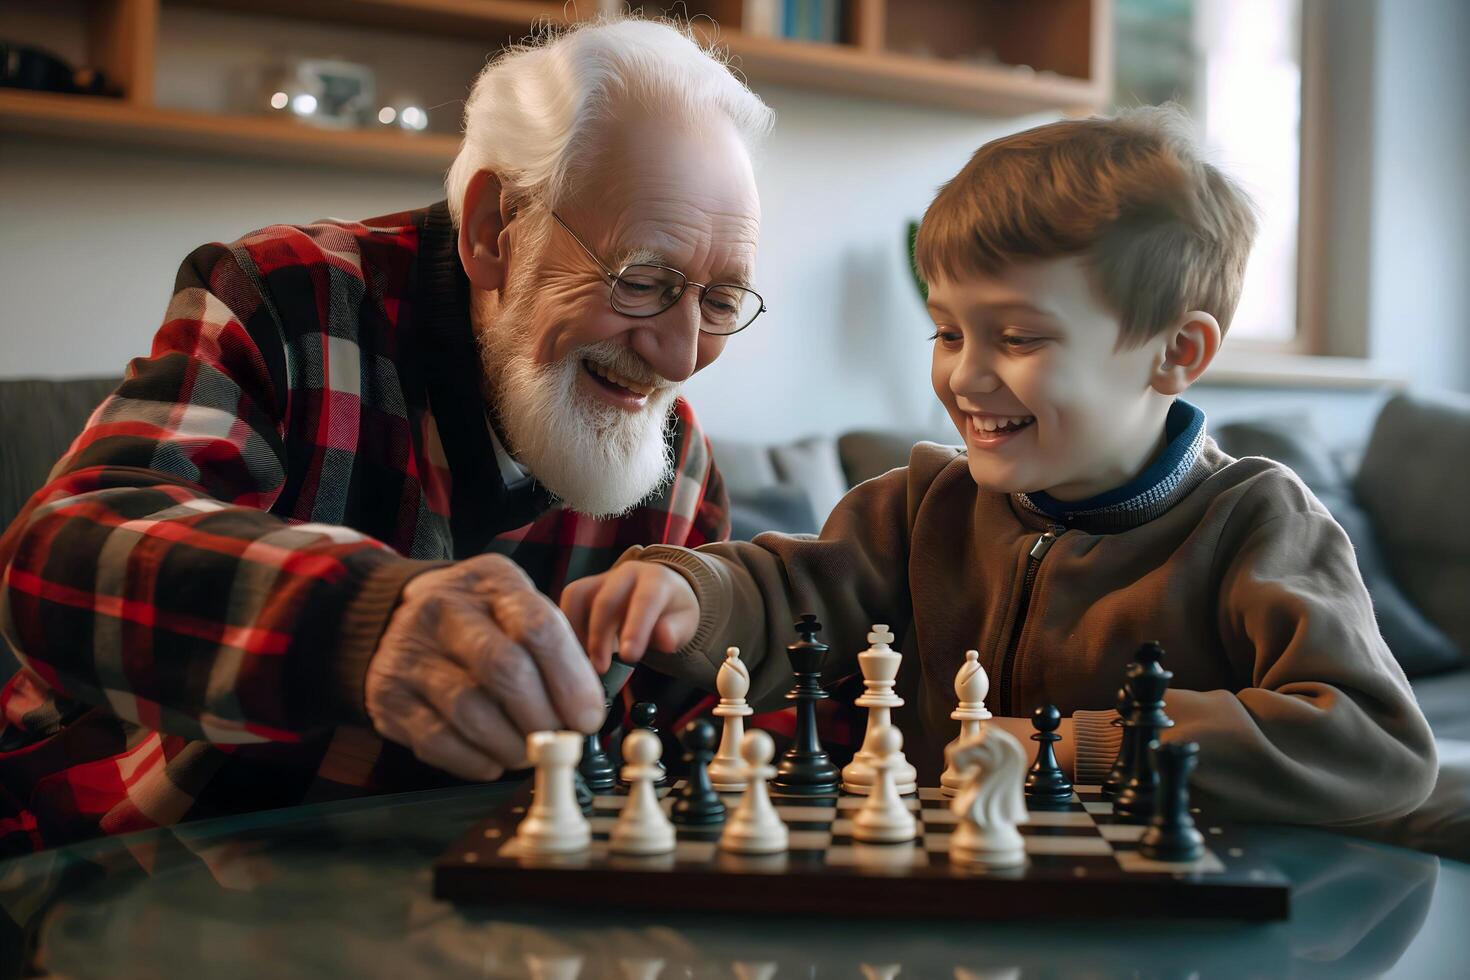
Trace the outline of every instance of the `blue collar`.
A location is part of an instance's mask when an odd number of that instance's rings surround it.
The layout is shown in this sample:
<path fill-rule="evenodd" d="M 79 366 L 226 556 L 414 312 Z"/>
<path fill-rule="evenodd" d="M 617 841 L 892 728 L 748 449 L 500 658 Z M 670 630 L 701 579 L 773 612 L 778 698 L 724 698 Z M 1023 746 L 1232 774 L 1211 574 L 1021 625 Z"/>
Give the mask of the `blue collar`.
<path fill-rule="evenodd" d="M 1126 513 L 1152 511 L 1167 500 L 1181 484 L 1198 459 L 1205 443 L 1205 416 L 1203 410 L 1179 398 L 1171 407 L 1166 418 L 1165 432 L 1167 443 L 1163 452 L 1139 475 L 1122 486 L 1081 501 L 1060 501 L 1043 492 L 1016 494 L 1023 506 L 1057 520 L 1067 522 L 1079 517 L 1090 517 L 1105 514 L 1121 516 Z"/>

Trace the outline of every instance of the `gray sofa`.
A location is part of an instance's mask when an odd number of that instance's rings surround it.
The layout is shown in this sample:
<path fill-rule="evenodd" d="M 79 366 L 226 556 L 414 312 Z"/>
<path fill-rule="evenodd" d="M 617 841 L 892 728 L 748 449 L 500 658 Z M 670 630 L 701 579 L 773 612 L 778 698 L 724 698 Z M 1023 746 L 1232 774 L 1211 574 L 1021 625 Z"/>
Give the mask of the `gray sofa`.
<path fill-rule="evenodd" d="M 1211 427 L 1222 448 L 1234 455 L 1266 455 L 1292 466 L 1329 508 L 1351 536 L 1386 639 L 1408 674 L 1439 741 L 1442 777 L 1433 797 L 1410 818 L 1365 831 L 1372 836 L 1470 860 L 1470 600 L 1470 524 L 1459 511 L 1470 498 L 1470 400 L 1461 396 L 1412 397 L 1398 394 L 1385 403 L 1359 445 L 1328 453 L 1304 416 L 1281 415 Z M 905 463 L 912 443 L 923 438 L 947 439 L 947 433 L 852 432 L 837 438 L 811 438 L 779 447 L 715 439 L 715 455 L 730 491 L 735 536 L 747 538 L 762 530 L 812 532 L 844 491 L 857 483 Z M 0 529 L 7 526 L 117 379 L 105 378 L 62 381 L 0 380 Z M 8 677 L 15 663 L 0 641 L 0 671 Z"/>

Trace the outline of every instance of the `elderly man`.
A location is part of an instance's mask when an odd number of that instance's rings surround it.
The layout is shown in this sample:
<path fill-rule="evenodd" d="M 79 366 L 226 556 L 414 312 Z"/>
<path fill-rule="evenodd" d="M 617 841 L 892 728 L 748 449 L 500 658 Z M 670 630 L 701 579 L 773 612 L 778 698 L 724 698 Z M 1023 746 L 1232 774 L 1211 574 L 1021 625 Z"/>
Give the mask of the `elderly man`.
<path fill-rule="evenodd" d="M 603 716 L 599 681 L 554 602 L 567 580 L 602 571 L 630 544 L 697 544 L 727 535 L 725 491 L 680 386 L 765 308 L 750 286 L 760 218 L 748 151 L 770 126 L 770 111 L 717 61 L 669 26 L 630 20 L 585 27 L 496 59 L 481 74 L 466 108 L 466 137 L 447 180 L 448 203 L 373 220 L 266 228 L 229 245 L 204 246 L 186 259 L 150 357 L 138 359 L 0 543 L 0 629 L 25 666 L 3 693 L 0 823 L 9 850 L 307 800 L 436 785 L 448 777 L 491 779 L 524 762 L 524 733 L 554 727 L 594 731 Z"/>

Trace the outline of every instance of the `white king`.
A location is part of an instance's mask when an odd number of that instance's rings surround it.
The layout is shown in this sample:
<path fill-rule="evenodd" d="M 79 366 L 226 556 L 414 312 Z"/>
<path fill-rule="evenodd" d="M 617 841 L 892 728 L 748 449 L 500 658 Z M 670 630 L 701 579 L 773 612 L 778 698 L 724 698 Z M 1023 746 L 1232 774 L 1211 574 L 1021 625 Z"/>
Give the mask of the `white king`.
<path fill-rule="evenodd" d="M 749 668 L 741 661 L 739 647 L 731 646 L 726 649 L 726 657 L 717 674 L 716 685 L 722 700 L 712 710 L 713 715 L 724 719 L 723 734 L 716 755 L 707 768 L 713 788 L 718 792 L 737 792 L 746 788 L 746 764 L 741 756 L 741 746 L 744 734 L 743 719 L 753 713 L 746 700 L 750 685 Z"/>
<path fill-rule="evenodd" d="M 869 709 L 864 744 L 842 771 L 843 790 L 858 795 L 869 795 L 876 779 L 874 763 L 878 757 L 875 742 L 877 732 L 891 724 L 891 709 L 903 706 L 905 701 L 892 692 L 902 656 L 889 646 L 895 638 L 886 624 L 874 624 L 867 638 L 871 646 L 857 656 L 864 679 L 864 693 L 854 700 L 855 705 Z M 900 751 L 889 769 L 898 794 L 916 793 L 916 771 Z"/>

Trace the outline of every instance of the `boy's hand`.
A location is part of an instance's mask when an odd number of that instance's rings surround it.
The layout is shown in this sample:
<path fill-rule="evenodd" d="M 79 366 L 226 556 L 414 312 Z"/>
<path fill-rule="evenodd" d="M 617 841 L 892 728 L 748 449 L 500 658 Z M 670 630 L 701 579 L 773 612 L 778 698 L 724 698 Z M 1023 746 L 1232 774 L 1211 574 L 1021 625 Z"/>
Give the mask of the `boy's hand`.
<path fill-rule="evenodd" d="M 638 663 L 650 647 L 672 653 L 692 640 L 699 622 L 699 607 L 695 594 L 683 576 L 662 564 L 631 560 L 606 573 L 591 576 L 569 583 L 562 593 L 560 605 L 599 674 L 609 669 L 614 651 L 626 664 Z"/>

